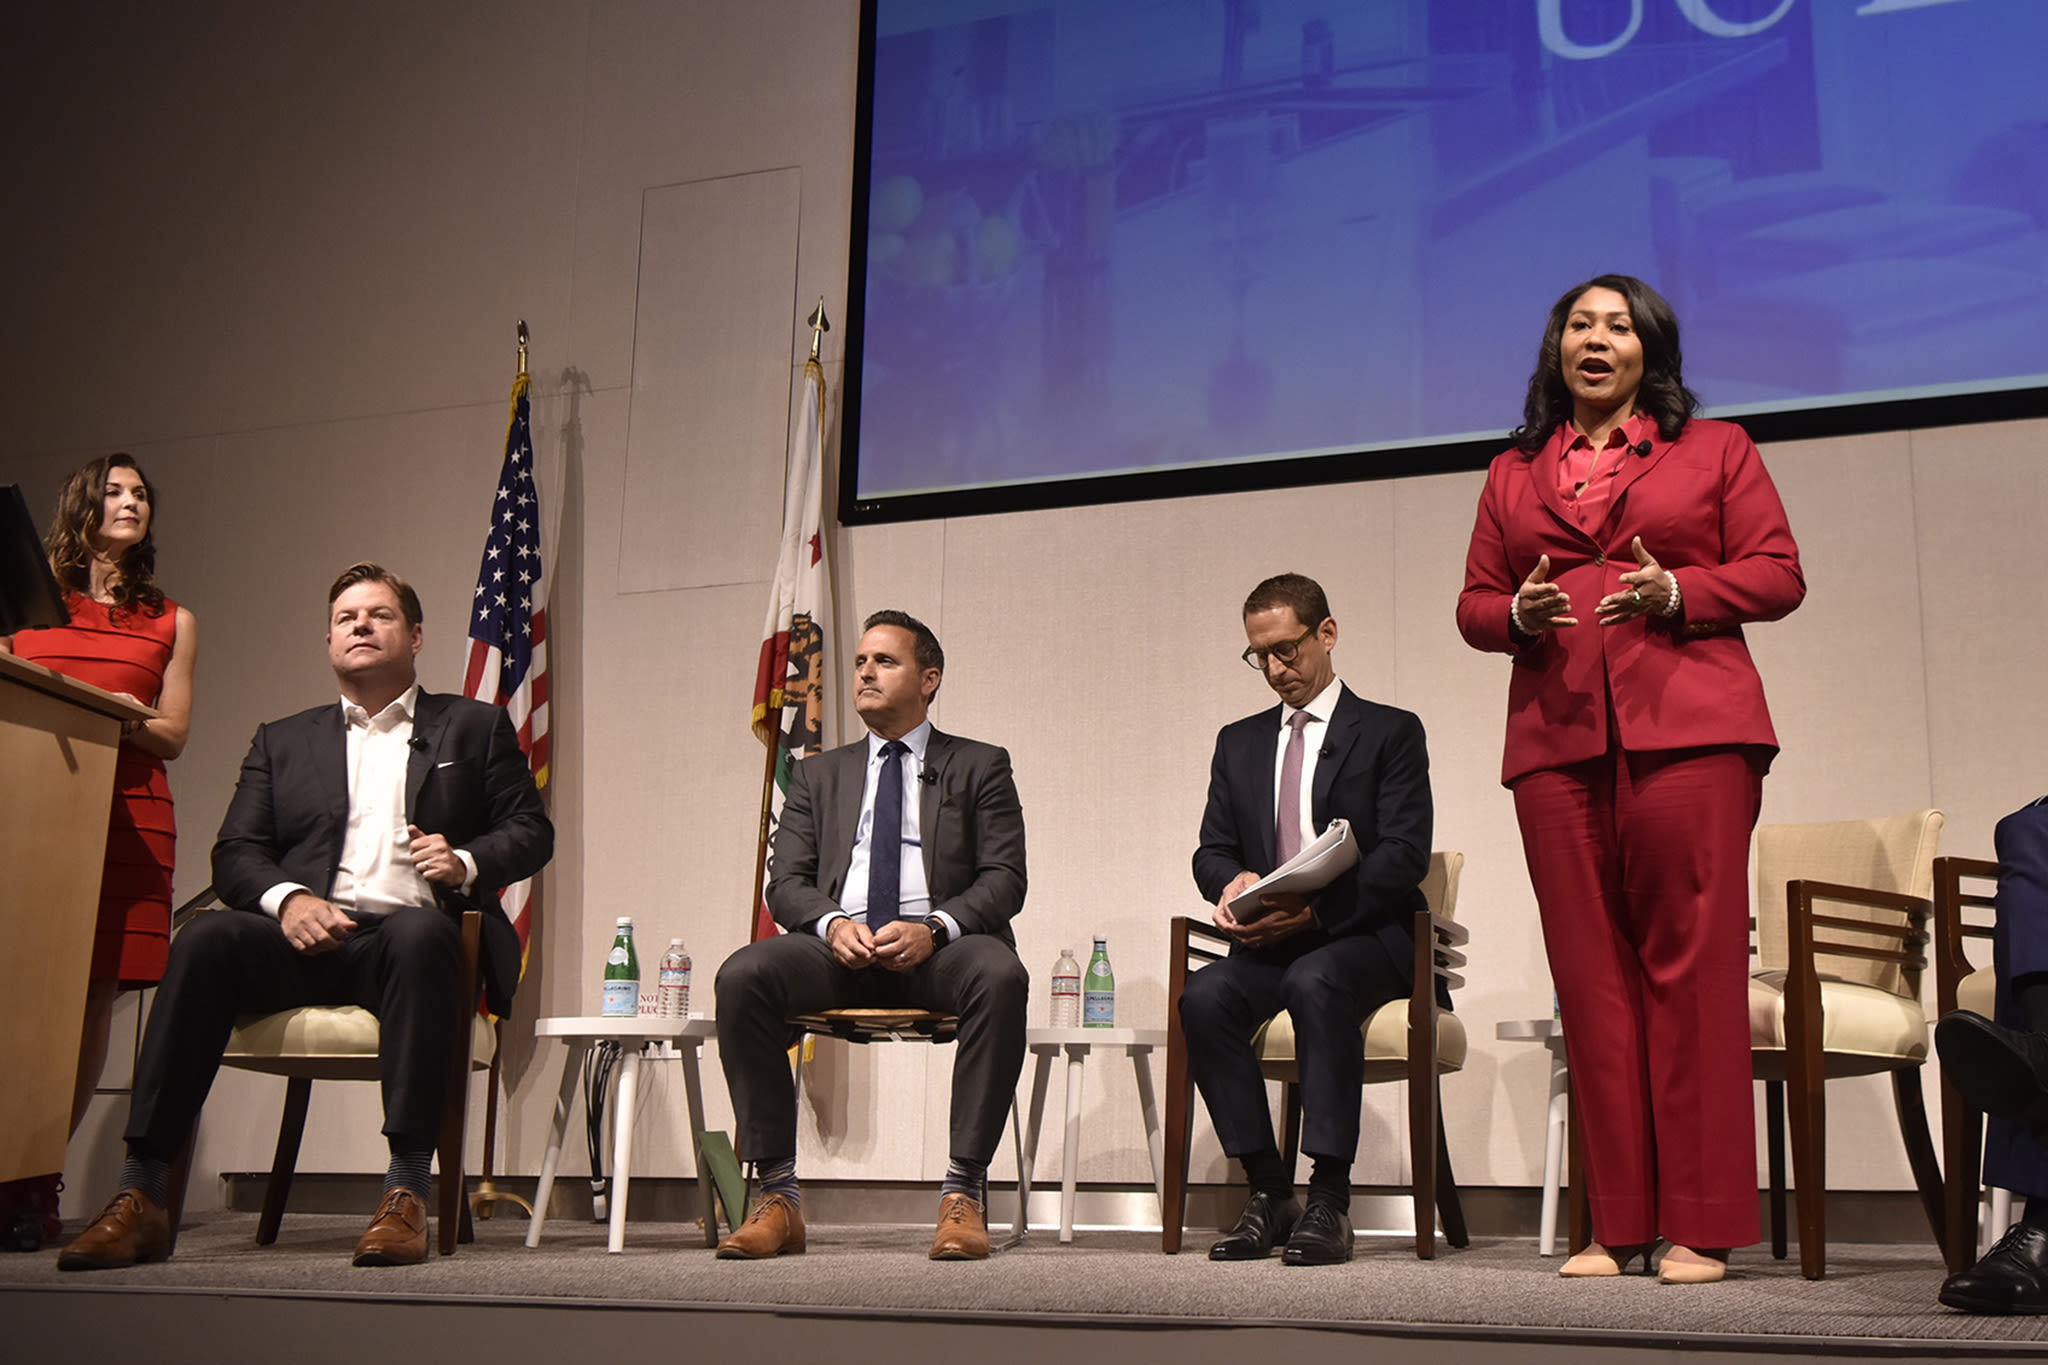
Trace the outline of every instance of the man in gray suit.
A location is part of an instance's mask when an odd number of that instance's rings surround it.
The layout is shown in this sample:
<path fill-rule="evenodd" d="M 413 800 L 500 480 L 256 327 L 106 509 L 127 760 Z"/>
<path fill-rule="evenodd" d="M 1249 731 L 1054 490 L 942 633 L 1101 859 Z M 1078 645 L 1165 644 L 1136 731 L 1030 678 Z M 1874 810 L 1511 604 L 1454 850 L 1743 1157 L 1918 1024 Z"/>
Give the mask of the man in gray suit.
<path fill-rule="evenodd" d="M 882 611 L 867 618 L 853 663 L 854 704 L 869 732 L 862 740 L 796 763 L 775 840 L 767 906 L 786 934 L 739 949 L 719 969 L 716 985 L 719 1052 L 737 1117 L 740 1153 L 753 1162 L 762 1197 L 742 1226 L 718 1245 L 721 1259 L 758 1259 L 804 1251 L 806 1237 L 795 1170 L 796 1108 L 787 1050 L 796 1039 L 790 1018 L 836 1007 L 928 1008 L 960 1016 L 952 1095 L 949 1163 L 931 1255 L 936 1261 L 986 1258 L 986 1171 L 1000 1138 L 1024 1059 L 1028 975 L 1017 956 L 1009 921 L 1022 908 L 1026 887 L 1024 824 L 1006 750 L 936 732 L 926 715 L 942 679 L 944 654 L 931 630 L 903 612 Z"/>

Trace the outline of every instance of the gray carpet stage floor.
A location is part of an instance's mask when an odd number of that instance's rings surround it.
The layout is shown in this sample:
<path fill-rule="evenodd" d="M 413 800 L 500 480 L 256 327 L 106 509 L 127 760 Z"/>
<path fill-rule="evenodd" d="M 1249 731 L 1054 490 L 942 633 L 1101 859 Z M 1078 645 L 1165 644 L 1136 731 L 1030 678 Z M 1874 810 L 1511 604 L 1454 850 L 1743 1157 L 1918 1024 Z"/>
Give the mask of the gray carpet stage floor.
<path fill-rule="evenodd" d="M 274 1248 L 253 1247 L 254 1216 L 231 1212 L 203 1216 L 186 1226 L 173 1261 L 119 1272 L 60 1274 L 51 1254 L 0 1256 L 0 1317 L 48 1329 L 56 1319 L 71 1318 L 72 1338 L 115 1299 L 158 1296 L 346 1302 L 665 1307 L 860 1319 L 1080 1322 L 1135 1327 L 1277 1327 L 1514 1339 L 1811 1354 L 2005 1355 L 2048 1351 L 2048 1318 L 1994 1318 L 1951 1313 L 1933 1300 L 1943 1272 L 1931 1248 L 1847 1243 L 1831 1248 L 1829 1278 L 1813 1283 L 1756 1248 L 1739 1253 L 1728 1281 L 1709 1287 L 1667 1287 L 1639 1275 L 1611 1281 L 1562 1281 L 1528 1239 L 1483 1240 L 1422 1263 L 1399 1238 L 1361 1238 L 1357 1260 L 1339 1268 L 1212 1264 L 1201 1253 L 1207 1239 L 1191 1234 L 1192 1255 L 1162 1256 L 1154 1232 L 1084 1231 L 1064 1247 L 1050 1228 L 986 1263 L 934 1265 L 926 1260 L 927 1228 L 838 1225 L 811 1228 L 808 1254 L 765 1263 L 720 1262 L 704 1247 L 694 1224 L 632 1223 L 623 1255 L 606 1255 L 602 1227 L 553 1220 L 539 1249 L 523 1247 L 524 1219 L 500 1216 L 477 1223 L 478 1241 L 420 1267 L 359 1271 L 346 1265 L 361 1217 L 292 1215 Z"/>

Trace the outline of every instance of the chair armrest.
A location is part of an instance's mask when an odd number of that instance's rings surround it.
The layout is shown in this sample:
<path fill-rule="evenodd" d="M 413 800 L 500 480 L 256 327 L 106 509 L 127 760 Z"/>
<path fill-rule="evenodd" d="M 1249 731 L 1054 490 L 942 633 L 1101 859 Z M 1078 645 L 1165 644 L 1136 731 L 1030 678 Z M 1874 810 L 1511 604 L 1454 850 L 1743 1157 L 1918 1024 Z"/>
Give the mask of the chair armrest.
<path fill-rule="evenodd" d="M 1196 952 L 1205 952 L 1207 948 L 1191 944 L 1189 940 L 1200 938 L 1222 946 L 1227 950 L 1232 940 L 1210 921 L 1187 916 L 1179 916 L 1172 921 L 1177 946 L 1194 948 Z"/>

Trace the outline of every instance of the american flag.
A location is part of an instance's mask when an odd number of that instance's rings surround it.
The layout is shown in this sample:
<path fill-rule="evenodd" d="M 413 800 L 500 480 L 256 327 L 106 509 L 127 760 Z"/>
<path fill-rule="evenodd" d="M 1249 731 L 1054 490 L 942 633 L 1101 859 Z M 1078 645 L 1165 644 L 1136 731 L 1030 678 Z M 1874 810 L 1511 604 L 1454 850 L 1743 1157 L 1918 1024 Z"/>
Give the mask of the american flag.
<path fill-rule="evenodd" d="M 471 642 L 463 695 L 506 707 L 538 786 L 546 787 L 549 771 L 546 585 L 541 556 L 539 491 L 535 479 L 528 396 L 529 376 L 522 371 L 515 380 L 503 463 L 475 590 L 469 633 Z M 530 927 L 531 879 L 506 887 L 500 900 L 520 939 L 523 972 Z"/>

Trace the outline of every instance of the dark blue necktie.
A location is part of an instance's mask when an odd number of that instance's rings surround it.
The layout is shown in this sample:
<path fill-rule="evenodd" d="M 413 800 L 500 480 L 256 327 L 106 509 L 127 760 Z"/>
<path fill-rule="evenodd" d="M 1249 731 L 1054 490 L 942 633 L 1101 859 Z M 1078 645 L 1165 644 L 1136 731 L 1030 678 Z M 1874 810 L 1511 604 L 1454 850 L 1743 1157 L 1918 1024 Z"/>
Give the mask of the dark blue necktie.
<path fill-rule="evenodd" d="M 881 747 L 882 765 L 878 775 L 870 837 L 871 841 L 866 924 L 872 934 L 901 917 L 901 857 L 903 841 L 903 785 L 901 757 L 909 751 L 903 742 L 891 740 Z"/>

